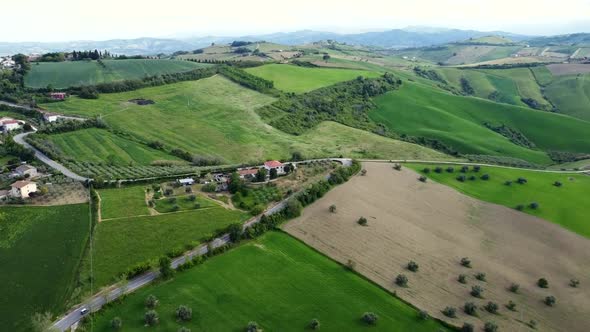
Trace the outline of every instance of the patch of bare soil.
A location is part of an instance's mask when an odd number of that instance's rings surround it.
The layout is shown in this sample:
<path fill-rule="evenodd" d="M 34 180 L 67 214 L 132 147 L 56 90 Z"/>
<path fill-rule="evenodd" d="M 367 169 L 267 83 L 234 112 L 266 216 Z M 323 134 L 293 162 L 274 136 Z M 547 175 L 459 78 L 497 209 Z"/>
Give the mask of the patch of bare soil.
<path fill-rule="evenodd" d="M 546 66 L 551 72 L 552 74 L 557 76 L 590 73 L 590 64 L 552 64 Z"/>
<path fill-rule="evenodd" d="M 284 230 L 334 259 L 344 264 L 349 260 L 355 262 L 357 271 L 412 304 L 436 317 L 458 326 L 468 321 L 482 329 L 484 322 L 492 321 L 499 325 L 501 331 L 528 331 L 526 323 L 535 319 L 539 331 L 587 331 L 590 324 L 590 241 L 547 221 L 504 207 L 479 201 L 464 195 L 446 186 L 431 182 L 424 183 L 417 181 L 418 174 L 408 169 L 394 171 L 391 164 L 366 163 L 367 175 L 355 177 L 330 192 L 323 198 L 304 210 L 302 216 L 286 224 Z M 474 302 L 479 308 L 477 317 L 468 316 L 461 310 L 466 302 Z M 490 300 L 499 304 L 499 314 L 490 314 L 481 308 Z M 408 288 L 397 287 L 393 281 L 398 274 L 405 274 L 409 279 Z M 473 298 L 469 292 L 474 284 L 484 288 L 484 299 Z M 440 312 L 447 306 L 457 307 L 457 318 L 448 318 Z M 405 269 L 410 259 L 419 263 L 419 271 L 415 273 Z M 557 299 L 556 305 L 550 308 L 542 300 L 551 295 Z M 473 268 L 462 267 L 460 263 L 461 257 L 470 257 Z M 549 288 L 541 289 L 535 283 L 542 277 L 549 281 Z M 518 295 L 507 290 L 512 282 L 521 285 Z M 517 312 L 509 311 L 505 306 L 511 300 L 517 304 Z M 580 288 L 569 287 L 570 278 L 580 279 Z M 487 282 L 476 280 L 474 275 L 479 272 L 486 273 Z M 368 227 L 359 226 L 356 221 L 362 216 L 368 219 Z M 457 282 L 458 274 L 467 274 L 467 285 Z M 336 204 L 337 213 L 329 213 L 329 206 Z"/>
<path fill-rule="evenodd" d="M 141 106 L 153 104 L 155 104 L 156 103 L 152 100 L 148 99 L 137 98 L 139 99 L 130 99 L 129 101 L 130 103 L 134 103 Z"/>

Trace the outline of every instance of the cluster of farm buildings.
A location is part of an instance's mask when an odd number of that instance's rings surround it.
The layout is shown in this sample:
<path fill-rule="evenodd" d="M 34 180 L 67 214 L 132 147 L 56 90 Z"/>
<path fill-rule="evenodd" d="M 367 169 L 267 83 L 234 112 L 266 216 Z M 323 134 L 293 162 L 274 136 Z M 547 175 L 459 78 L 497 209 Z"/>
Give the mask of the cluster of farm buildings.
<path fill-rule="evenodd" d="M 29 198 L 32 194 L 37 192 L 37 184 L 29 180 L 38 176 L 38 172 L 36 168 L 30 165 L 25 164 L 17 167 L 10 176 L 12 178 L 21 178 L 24 180 L 19 180 L 12 183 L 9 190 L 0 190 L 0 200 L 4 200 L 8 198 L 16 198 L 25 199 Z"/>

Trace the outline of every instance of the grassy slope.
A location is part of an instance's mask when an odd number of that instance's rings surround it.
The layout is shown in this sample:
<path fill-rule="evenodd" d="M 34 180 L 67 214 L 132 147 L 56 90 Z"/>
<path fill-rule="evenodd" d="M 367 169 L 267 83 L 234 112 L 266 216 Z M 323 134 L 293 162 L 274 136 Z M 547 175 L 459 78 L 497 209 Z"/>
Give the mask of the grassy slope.
<path fill-rule="evenodd" d="M 143 217 L 135 217 L 103 221 L 97 226 L 94 241 L 94 279 L 96 288 L 107 285 L 115 280 L 117 276 L 123 273 L 131 266 L 149 260 L 155 261 L 169 251 L 180 248 L 190 244 L 194 245 L 203 239 L 213 235 L 215 231 L 223 229 L 230 224 L 246 220 L 248 215 L 241 212 L 216 207 L 211 208 L 182 212 Z M 86 264 L 86 273 L 88 273 L 88 264 Z"/>
<path fill-rule="evenodd" d="M 89 231 L 88 204 L 45 207 L 0 207 L 0 264 L 2 268 L 0 275 L 0 293 L 2 297 L 0 304 L 0 331 L 30 331 L 30 318 L 34 313 L 49 311 L 56 314 L 61 313 L 73 290 L 75 277 Z"/>
<path fill-rule="evenodd" d="M 450 95 L 419 84 L 407 82 L 398 90 L 376 99 L 379 108 L 369 114 L 371 118 L 386 125 L 394 131 L 411 135 L 439 138 L 464 153 L 503 155 L 519 158 L 542 164 L 550 161 L 543 152 L 531 150 L 512 144 L 504 137 L 482 126 L 485 121 L 495 124 L 505 124 L 520 131 L 542 149 L 578 152 L 590 152 L 590 123 L 566 116 L 495 103 L 475 98 L 469 98 Z"/>
<path fill-rule="evenodd" d="M 367 330 L 367 326 L 361 323 L 360 316 L 367 311 L 374 311 L 379 317 L 378 325 L 369 329 L 377 331 L 435 331 L 442 327 L 432 320 L 424 321 L 417 320 L 417 312 L 374 285 L 353 273 L 348 272 L 339 265 L 285 234 L 272 232 L 222 255 L 213 258 L 202 265 L 177 275 L 173 280 L 145 288 L 130 296 L 121 304 L 107 309 L 99 314 L 94 325 L 96 331 L 110 331 L 109 321 L 115 316 L 122 317 L 126 331 L 145 331 L 141 318 L 144 313 L 144 301 L 149 294 L 153 294 L 161 301 L 157 310 L 160 316 L 160 324 L 152 331 L 175 331 L 181 326 L 172 314 L 179 304 L 186 304 L 193 309 L 192 321 L 182 324 L 194 331 L 242 331 L 249 321 L 257 321 L 265 331 L 304 331 L 313 317 L 321 322 L 321 331 L 348 331 Z"/>
<path fill-rule="evenodd" d="M 431 172 L 427 176 L 433 180 L 450 186 L 466 194 L 482 200 L 491 202 L 513 208 L 519 204 L 527 206 L 525 212 L 545 219 L 561 225 L 566 228 L 579 234 L 590 238 L 590 224 L 587 217 L 590 212 L 590 207 L 587 203 L 587 194 L 590 189 L 590 177 L 585 175 L 545 173 L 525 170 L 518 170 L 493 167 L 483 167 L 479 173 L 468 172 L 467 176 L 474 174 L 478 175 L 489 174 L 491 179 L 487 181 L 480 180 L 460 182 L 456 180 L 457 175 L 463 174 L 458 172 L 459 167 L 455 167 L 455 173 L 444 172 L 439 174 Z M 507 180 L 514 181 L 520 177 L 527 178 L 528 183 L 521 185 L 514 182 L 510 187 L 504 184 Z M 417 170 L 421 170 L 425 167 L 433 168 L 433 166 L 421 165 L 412 165 L 411 167 Z M 531 209 L 527 205 L 536 201 L 540 207 L 536 210 Z M 563 183 L 563 187 L 557 187 L 552 184 L 557 180 Z M 443 168 L 449 167 L 443 164 Z"/>
<path fill-rule="evenodd" d="M 158 60 L 130 59 L 128 60 L 102 60 L 106 67 L 102 67 L 97 61 L 81 61 L 33 64 L 30 71 L 25 78 L 25 83 L 28 87 L 37 88 L 43 88 L 50 84 L 55 88 L 65 88 L 71 86 L 86 85 L 128 79 L 135 79 L 158 74 L 171 73 L 186 71 L 207 65 L 187 61 L 169 60 Z"/>
<path fill-rule="evenodd" d="M 312 68 L 299 67 L 291 65 L 272 64 L 268 65 L 246 69 L 248 72 L 255 75 L 274 82 L 276 88 L 288 92 L 303 93 L 343 81 L 351 80 L 359 76 L 370 77 L 375 77 L 380 74 L 374 72 L 361 70 L 344 69 Z"/>
<path fill-rule="evenodd" d="M 144 186 L 130 186 L 114 189 L 102 189 L 98 191 L 101 199 L 101 219 L 120 218 L 144 215 L 148 215 L 149 211 L 146 204 L 145 197 L 145 190 Z"/>
<path fill-rule="evenodd" d="M 579 76 L 573 75 L 555 77 L 552 83 L 547 86 L 545 91 L 548 97 L 556 106 L 561 114 L 562 113 L 588 121 L 590 121 L 590 74 L 589 74 Z"/>
<path fill-rule="evenodd" d="M 197 154 L 221 156 L 228 162 L 244 162 L 275 158 L 279 159 L 289 157 L 292 150 L 298 150 L 308 157 L 337 156 L 351 151 L 354 157 L 366 155 L 362 151 L 370 146 L 370 153 L 381 158 L 389 159 L 394 157 L 409 158 L 417 153 L 422 155 L 440 158 L 442 155 L 434 151 L 407 144 L 333 123 L 326 123 L 299 137 L 288 135 L 265 124 L 255 112 L 255 108 L 273 102 L 272 98 L 241 87 L 219 76 L 197 81 L 186 82 L 122 93 L 101 95 L 98 100 L 86 100 L 72 97 L 67 102 L 46 104 L 45 108 L 62 113 L 89 116 L 102 114 L 104 119 L 114 128 L 131 134 L 145 141 L 160 140 L 170 147 L 178 147 Z M 146 106 L 140 106 L 125 102 L 129 99 L 143 97 L 154 100 L 157 104 Z M 94 143 L 88 139 L 89 144 L 83 149 L 89 151 L 95 148 Z M 72 139 L 76 139 L 77 132 L 71 134 Z M 84 154 L 75 158 L 86 158 Z M 333 139 L 325 138 L 333 135 Z"/>
<path fill-rule="evenodd" d="M 166 153 L 116 135 L 106 130 L 92 128 L 77 131 L 58 134 L 50 136 L 51 141 L 67 156 L 72 157 L 80 161 L 99 162 L 106 162 L 111 155 L 114 157 L 113 162 L 118 165 L 127 165 L 131 162 L 141 165 L 147 165 L 156 160 L 179 160 L 179 159 Z"/>
<path fill-rule="evenodd" d="M 156 204 L 155 208 L 158 212 L 163 213 L 174 212 L 174 205 L 178 206 L 178 211 L 192 210 L 197 209 L 196 204 L 198 204 L 198 208 L 203 208 L 220 207 L 215 201 L 205 198 L 199 195 L 198 194 L 193 202 L 190 198 L 190 195 L 182 195 L 180 196 L 175 196 L 176 200 L 175 201 L 168 198 L 164 198 L 156 200 Z"/>

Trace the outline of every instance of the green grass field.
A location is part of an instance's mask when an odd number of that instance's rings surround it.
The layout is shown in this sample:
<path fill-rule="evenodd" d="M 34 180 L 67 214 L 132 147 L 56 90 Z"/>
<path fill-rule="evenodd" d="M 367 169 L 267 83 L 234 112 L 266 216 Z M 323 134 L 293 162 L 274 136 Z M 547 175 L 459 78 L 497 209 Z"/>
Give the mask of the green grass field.
<path fill-rule="evenodd" d="M 540 149 L 576 152 L 590 152 L 590 123 L 567 116 L 491 102 L 482 99 L 456 96 L 441 92 L 424 85 L 409 82 L 404 84 L 400 90 L 389 93 L 376 99 L 377 109 L 368 114 L 373 120 L 384 124 L 393 131 L 398 133 L 439 139 L 462 153 L 492 155 L 503 155 L 522 159 L 539 164 L 549 164 L 550 160 L 543 151 L 528 149 L 511 143 L 508 139 L 486 128 L 483 123 L 488 122 L 494 125 L 504 124 L 521 132 Z"/>
<path fill-rule="evenodd" d="M 581 76 L 573 75 L 561 76 L 555 77 L 553 81 L 547 86 L 545 91 L 548 97 L 556 106 L 560 112 L 568 115 L 588 121 L 590 121 L 590 74 L 580 75 Z"/>
<path fill-rule="evenodd" d="M 149 215 L 149 211 L 145 199 L 145 186 L 127 186 L 122 188 L 112 189 L 102 189 L 98 190 L 101 201 L 101 215 L 102 219 L 121 218 L 125 218 L 144 215 Z"/>
<path fill-rule="evenodd" d="M 359 76 L 368 77 L 375 77 L 380 76 L 378 72 L 348 69 L 314 68 L 299 67 L 293 65 L 272 64 L 251 68 L 245 69 L 250 73 L 268 80 L 273 81 L 276 88 L 288 92 L 303 93 L 340 82 L 354 79 Z"/>
<path fill-rule="evenodd" d="M 177 274 L 174 279 L 144 288 L 126 298 L 121 304 L 117 304 L 99 313 L 94 322 L 94 331 L 111 331 L 110 320 L 116 316 L 121 317 L 126 331 L 145 331 L 143 316 L 145 312 L 144 303 L 147 296 L 153 293 L 161 303 L 156 309 L 160 318 L 159 325 L 149 329 L 155 331 L 175 331 L 182 325 L 194 331 L 243 331 L 248 321 L 256 321 L 264 331 L 303 331 L 308 329 L 309 322 L 315 317 L 321 322 L 321 331 L 361 331 L 369 329 L 376 331 L 446 331 L 435 320 L 420 321 L 417 317 L 418 313 L 385 291 L 283 233 L 271 232 L 254 241 L 249 242 L 189 270 Z M 192 321 L 182 324 L 177 322 L 173 312 L 182 304 L 187 305 L 193 309 Z M 369 327 L 361 322 L 360 317 L 366 311 L 373 311 L 380 317 L 375 327 Z"/>
<path fill-rule="evenodd" d="M 103 60 L 104 67 L 100 65 L 97 61 L 74 61 L 51 63 L 44 63 L 32 64 L 30 72 L 25 76 L 25 85 L 32 88 L 44 88 L 51 84 L 54 88 L 66 88 L 72 86 L 88 85 L 128 79 L 136 79 L 161 74 L 181 72 L 209 65 L 186 61 L 172 60 L 146 59 L 129 59 L 127 60 Z"/>
<path fill-rule="evenodd" d="M 524 212 L 549 220 L 583 236 L 590 238 L 590 223 L 587 217 L 590 212 L 590 207 L 587 203 L 587 194 L 590 189 L 590 177 L 586 175 L 572 174 L 547 173 L 525 170 L 509 169 L 483 166 L 478 174 L 470 170 L 465 176 L 476 175 L 478 180 L 461 182 L 456 179 L 459 175 L 464 174 L 459 172 L 460 166 L 455 166 L 455 173 L 449 173 L 444 171 L 449 165 L 441 165 L 443 173 L 430 172 L 426 177 L 443 184 L 448 185 L 468 195 L 479 199 L 513 208 L 522 203 L 525 207 Z M 427 167 L 434 169 L 435 165 L 411 164 L 412 169 L 420 171 Z M 520 177 L 524 177 L 528 182 L 522 185 L 515 182 Z M 527 206 L 534 201 L 540 205 L 536 210 Z M 478 178 L 484 174 L 488 174 L 490 179 L 485 181 Z M 562 186 L 558 187 L 553 184 L 557 181 L 561 182 Z M 505 181 L 514 181 L 510 186 L 505 185 Z"/>
<path fill-rule="evenodd" d="M 271 97 L 244 88 L 220 76 L 196 81 L 184 82 L 123 93 L 102 94 L 98 100 L 86 100 L 73 97 L 62 103 L 53 103 L 42 105 L 47 109 L 61 113 L 88 116 L 103 115 L 103 119 L 114 129 L 125 132 L 145 142 L 160 140 L 170 149 L 180 148 L 195 154 L 221 157 L 227 162 L 256 162 L 267 159 L 284 159 L 289 157 L 292 151 L 301 151 L 307 158 L 345 155 L 353 157 L 408 158 L 419 156 L 440 159 L 446 156 L 432 150 L 380 136 L 334 123 L 324 123 L 300 136 L 292 136 L 271 127 L 261 120 L 255 109 L 274 101 Z M 76 139 L 80 130 L 67 135 L 83 146 L 69 152 L 76 160 L 90 158 L 87 152 L 97 149 L 95 139 Z M 148 98 L 156 101 L 154 105 L 140 106 L 126 102 L 133 98 Z"/>
<path fill-rule="evenodd" d="M 219 207 L 219 205 L 210 199 L 205 198 L 199 195 L 196 196 L 194 201 L 190 199 L 190 195 L 182 195 L 168 198 L 164 198 L 156 200 L 156 204 L 155 208 L 158 212 L 162 213 L 166 213 L 170 212 L 192 210 L 204 208 L 212 208 Z M 174 206 L 178 206 L 178 210 L 174 210 Z"/>
<path fill-rule="evenodd" d="M 97 225 L 94 240 L 94 251 L 93 260 L 95 289 L 116 282 L 119 276 L 136 264 L 150 260 L 156 262 L 158 258 L 170 251 L 182 248 L 189 244 L 194 246 L 204 239 L 233 223 L 242 222 L 248 218 L 248 214 L 238 211 L 225 209 L 221 207 L 214 207 L 210 208 L 149 216 L 124 218 L 103 221 Z M 89 266 L 86 260 L 85 269 L 85 274 L 89 275 Z"/>
<path fill-rule="evenodd" d="M 57 134 L 49 136 L 50 140 L 62 151 L 65 156 L 81 161 L 107 163 L 110 159 L 114 165 L 128 166 L 131 163 L 141 165 L 150 165 L 153 161 L 160 160 L 181 160 L 178 158 L 170 155 L 162 151 L 154 149 L 142 144 L 117 135 L 107 130 L 101 129 L 91 128 L 70 132 Z"/>
<path fill-rule="evenodd" d="M 0 207 L 0 260 L 2 268 L 0 275 L 0 293 L 2 297 L 0 304 L 0 331 L 31 331 L 31 315 L 48 311 L 58 315 L 64 310 L 75 288 L 79 265 L 88 237 L 90 225 L 88 204 L 45 207 Z"/>

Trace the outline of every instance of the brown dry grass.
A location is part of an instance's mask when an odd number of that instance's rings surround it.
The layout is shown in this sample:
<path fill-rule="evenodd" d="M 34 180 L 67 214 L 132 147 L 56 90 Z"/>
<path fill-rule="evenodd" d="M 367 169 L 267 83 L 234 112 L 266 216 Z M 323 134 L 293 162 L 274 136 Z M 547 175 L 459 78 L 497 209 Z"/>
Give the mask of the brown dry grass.
<path fill-rule="evenodd" d="M 528 331 L 524 323 L 533 319 L 538 322 L 538 331 L 587 331 L 590 324 L 590 241 L 544 220 L 503 207 L 475 200 L 445 186 L 433 182 L 423 183 L 417 181 L 418 174 L 410 170 L 394 171 L 391 164 L 368 163 L 363 166 L 368 170 L 367 176 L 356 176 L 347 183 L 334 189 L 323 198 L 304 210 L 301 217 L 290 222 L 284 227 L 286 231 L 341 263 L 354 260 L 358 272 L 391 291 L 397 291 L 398 296 L 437 317 L 459 326 L 467 320 L 481 327 L 485 321 L 495 321 L 502 331 Z M 480 307 L 491 300 L 500 305 L 500 314 L 495 316 L 479 309 L 479 318 L 468 316 L 460 309 L 466 301 L 473 301 Z M 409 276 L 409 288 L 395 287 L 394 278 L 399 272 Z M 477 284 L 483 286 L 485 299 L 477 299 L 469 295 L 470 287 Z M 447 306 L 458 307 L 458 318 L 448 320 L 440 311 Z M 409 260 L 417 261 L 420 267 L 418 274 L 404 268 Z M 540 277 L 548 278 L 550 289 L 539 289 L 535 284 Z M 557 305 L 549 308 L 542 301 L 548 294 L 556 297 Z M 473 269 L 462 267 L 458 262 L 467 255 L 472 261 Z M 520 284 L 520 294 L 510 293 L 506 288 L 513 282 Z M 516 301 L 518 312 L 511 312 L 503 306 L 510 300 Z M 567 283 L 574 277 L 581 280 L 581 288 L 570 288 Z M 463 285 L 456 281 L 460 273 L 468 274 L 468 285 Z M 477 281 L 473 275 L 477 272 L 487 273 L 487 282 Z M 368 227 L 359 226 L 356 222 L 361 215 L 368 219 Z M 328 207 L 334 203 L 337 207 L 337 213 L 330 213 Z"/>
<path fill-rule="evenodd" d="M 547 66 L 553 75 L 559 76 L 564 75 L 572 75 L 579 74 L 590 73 L 590 64 L 552 64 Z"/>

